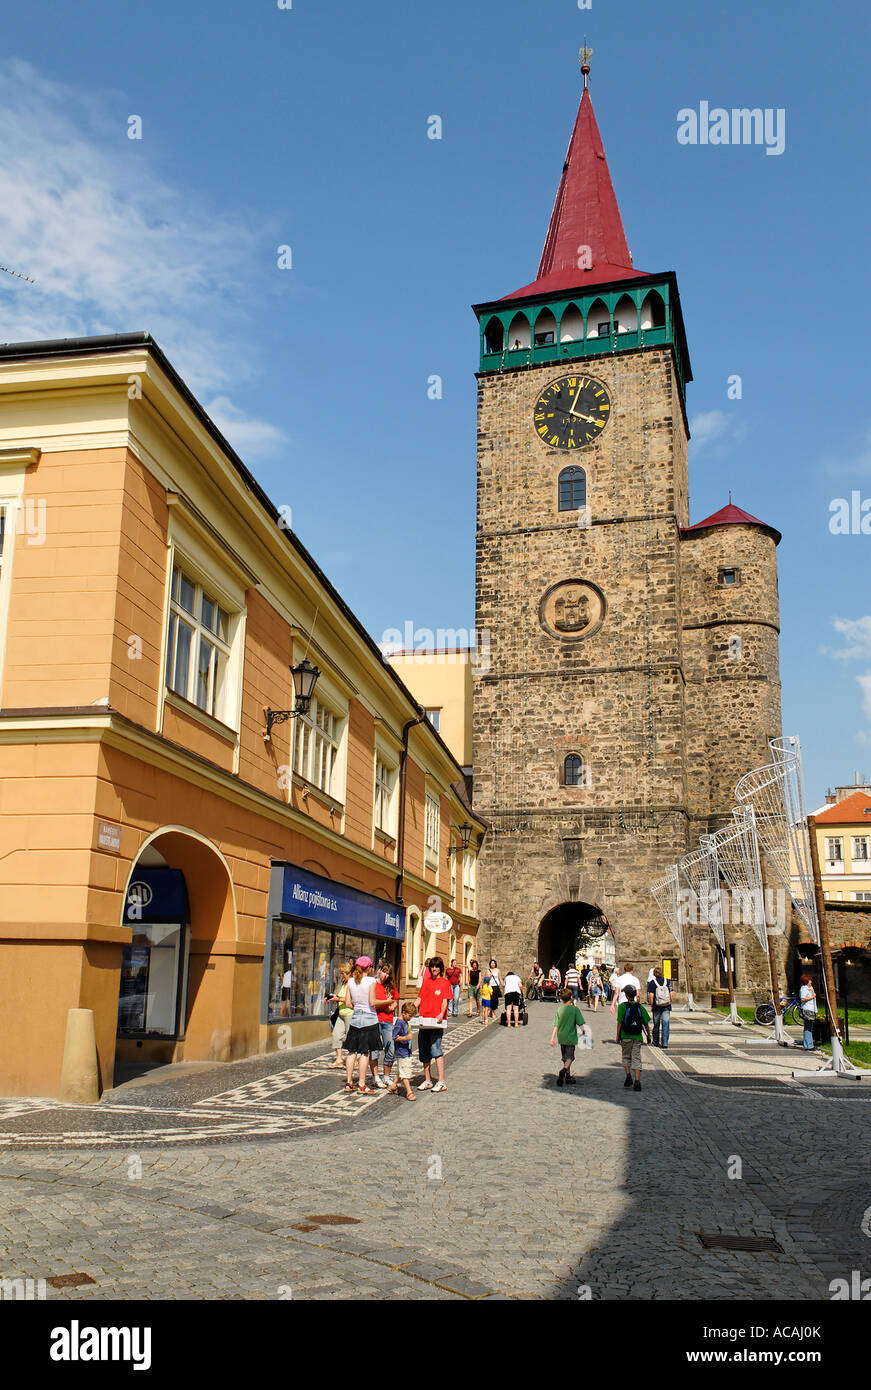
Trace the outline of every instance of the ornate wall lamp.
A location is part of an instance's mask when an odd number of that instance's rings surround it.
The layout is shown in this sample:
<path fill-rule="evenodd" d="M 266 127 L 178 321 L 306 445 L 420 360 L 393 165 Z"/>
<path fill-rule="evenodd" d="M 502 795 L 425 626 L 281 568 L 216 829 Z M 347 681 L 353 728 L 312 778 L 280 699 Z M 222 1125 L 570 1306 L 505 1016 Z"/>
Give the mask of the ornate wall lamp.
<path fill-rule="evenodd" d="M 451 846 L 447 849 L 447 857 L 449 858 L 454 854 L 468 850 L 473 827 L 468 822 L 464 822 L 459 828 L 459 832 L 461 836 L 461 843 L 457 845 Z"/>
<path fill-rule="evenodd" d="M 298 665 L 290 668 L 293 682 L 295 700 L 293 710 L 274 710 L 269 708 L 265 709 L 266 723 L 264 738 L 269 741 L 274 725 L 308 713 L 314 689 L 320 674 L 319 669 L 305 658 Z"/>

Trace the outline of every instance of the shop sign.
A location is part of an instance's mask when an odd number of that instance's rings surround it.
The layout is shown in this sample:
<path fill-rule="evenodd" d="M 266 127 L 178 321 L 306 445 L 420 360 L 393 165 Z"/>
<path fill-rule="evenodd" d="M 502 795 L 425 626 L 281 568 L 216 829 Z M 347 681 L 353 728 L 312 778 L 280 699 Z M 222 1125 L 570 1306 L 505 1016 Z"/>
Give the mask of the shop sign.
<path fill-rule="evenodd" d="M 386 902 L 374 896 L 294 866 L 284 865 L 281 904 L 282 913 L 286 916 L 299 918 L 366 935 L 400 941 L 405 937 L 405 917 L 403 908 L 398 904 Z"/>

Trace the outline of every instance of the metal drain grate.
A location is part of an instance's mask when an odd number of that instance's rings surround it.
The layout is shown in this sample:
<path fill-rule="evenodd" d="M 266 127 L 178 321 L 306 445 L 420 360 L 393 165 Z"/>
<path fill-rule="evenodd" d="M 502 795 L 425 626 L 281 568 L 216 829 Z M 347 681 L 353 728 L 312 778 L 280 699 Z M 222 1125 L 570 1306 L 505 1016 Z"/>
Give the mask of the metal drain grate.
<path fill-rule="evenodd" d="M 46 1283 L 55 1288 L 78 1287 L 78 1286 L 95 1284 L 97 1282 L 93 1278 L 86 1273 L 80 1272 L 48 1277 Z"/>
<path fill-rule="evenodd" d="M 710 1249 L 719 1249 L 757 1253 L 782 1253 L 782 1248 L 773 1237 L 768 1237 L 733 1235 L 726 1233 L 715 1233 L 695 1232 L 703 1247 Z"/>
<path fill-rule="evenodd" d="M 325 1215 L 310 1215 L 306 1217 L 306 1221 L 316 1223 L 319 1225 L 338 1225 L 361 1224 L 359 1219 L 337 1214 L 329 1214 Z"/>

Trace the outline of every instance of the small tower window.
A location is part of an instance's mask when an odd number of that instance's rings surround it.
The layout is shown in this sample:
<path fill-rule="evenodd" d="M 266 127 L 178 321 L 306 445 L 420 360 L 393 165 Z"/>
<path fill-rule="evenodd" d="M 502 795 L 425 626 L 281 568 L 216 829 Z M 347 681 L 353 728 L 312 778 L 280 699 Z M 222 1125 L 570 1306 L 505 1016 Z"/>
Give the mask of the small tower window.
<path fill-rule="evenodd" d="M 582 786 L 586 784 L 584 763 L 582 757 L 577 754 L 571 754 L 565 757 L 563 768 L 563 786 Z"/>
<path fill-rule="evenodd" d="M 733 567 L 727 567 L 718 569 L 718 584 L 722 586 L 734 586 L 740 582 L 740 569 Z"/>
<path fill-rule="evenodd" d="M 578 466 L 570 466 L 560 472 L 558 480 L 558 510 L 562 512 L 581 509 L 586 506 L 586 474 L 584 469 Z"/>

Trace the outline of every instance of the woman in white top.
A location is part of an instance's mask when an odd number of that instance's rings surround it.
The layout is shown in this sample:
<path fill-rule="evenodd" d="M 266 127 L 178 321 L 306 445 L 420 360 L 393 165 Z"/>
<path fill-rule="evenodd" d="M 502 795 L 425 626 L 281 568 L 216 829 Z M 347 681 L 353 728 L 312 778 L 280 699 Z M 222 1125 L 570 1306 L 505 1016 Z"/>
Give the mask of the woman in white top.
<path fill-rule="evenodd" d="M 601 976 L 598 968 L 594 967 L 590 973 L 588 984 L 590 997 L 593 1002 L 593 1013 L 598 1010 L 599 1002 L 604 994 L 604 989 Z"/>
<path fill-rule="evenodd" d="M 508 1026 L 519 1027 L 519 1008 L 522 997 L 522 982 L 519 976 L 513 971 L 507 974 L 505 978 L 505 1003 Z"/>
<path fill-rule="evenodd" d="M 816 1050 L 813 1035 L 813 1024 L 817 1013 L 816 996 L 812 983 L 810 975 L 805 974 L 800 977 L 799 999 L 803 1024 L 803 1044 L 804 1050 Z"/>
<path fill-rule="evenodd" d="M 355 962 L 353 973 L 347 983 L 347 1001 L 353 1008 L 345 1044 L 347 1050 L 346 1067 L 346 1091 L 362 1094 L 375 1094 L 375 1089 L 366 1085 L 366 1077 L 370 1054 L 378 1055 L 382 1046 L 376 1008 L 376 978 L 368 973 L 372 967 L 372 960 L 367 956 L 360 956 Z M 355 1088 L 353 1077 L 355 1058 L 358 1064 L 358 1083 Z"/>

